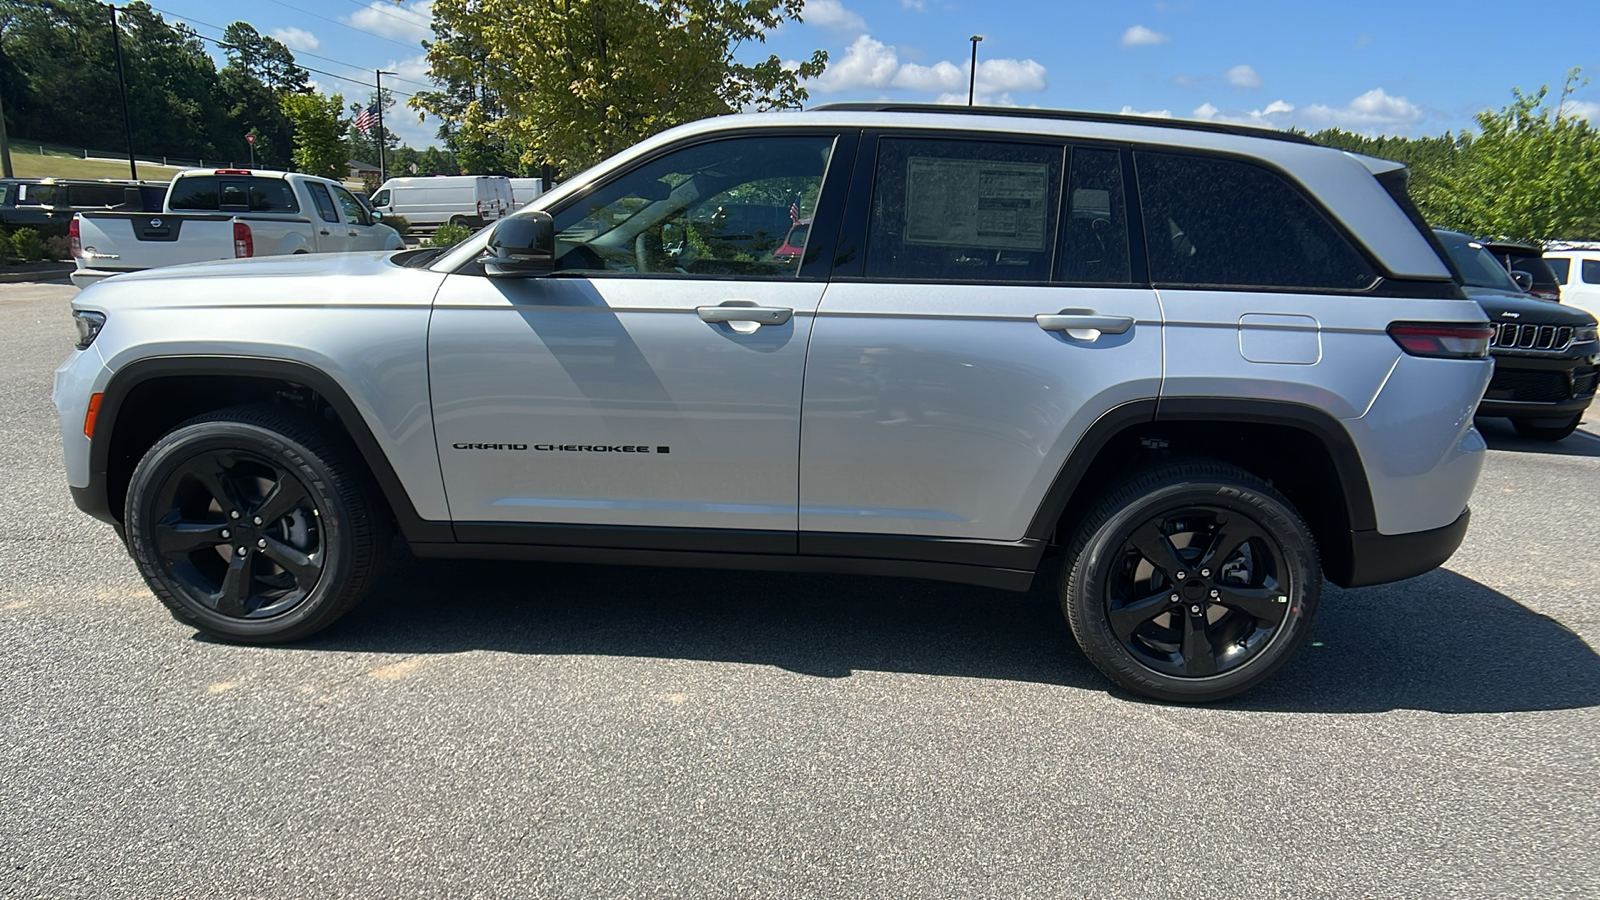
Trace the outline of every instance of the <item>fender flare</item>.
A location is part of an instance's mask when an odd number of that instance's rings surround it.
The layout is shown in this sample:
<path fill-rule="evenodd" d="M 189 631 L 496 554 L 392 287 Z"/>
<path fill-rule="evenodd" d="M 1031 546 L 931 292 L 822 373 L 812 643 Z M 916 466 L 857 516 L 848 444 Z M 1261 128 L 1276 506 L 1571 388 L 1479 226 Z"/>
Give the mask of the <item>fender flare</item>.
<path fill-rule="evenodd" d="M 1288 401 L 1199 397 L 1131 401 L 1107 410 L 1089 428 L 1068 457 L 1039 506 L 1025 536 L 1029 538 L 1048 540 L 1091 465 L 1112 439 L 1129 428 L 1139 425 L 1192 421 L 1231 422 L 1285 426 L 1308 433 L 1325 447 L 1337 471 L 1351 531 L 1376 531 L 1376 515 L 1366 474 L 1358 451 L 1351 436 L 1331 413 L 1311 406 Z"/>
<path fill-rule="evenodd" d="M 391 509 L 399 529 L 408 541 L 455 541 L 451 523 L 422 519 L 378 440 L 344 388 L 335 379 L 315 367 L 295 361 L 260 357 L 211 355 L 150 357 L 131 362 L 116 372 L 105 387 L 90 448 L 90 485 L 80 493 L 97 509 L 83 508 L 108 521 L 116 521 L 110 510 L 107 473 L 109 469 L 111 440 L 124 402 L 137 386 L 152 379 L 169 377 L 222 376 L 269 378 L 300 384 L 316 392 L 335 413 Z"/>

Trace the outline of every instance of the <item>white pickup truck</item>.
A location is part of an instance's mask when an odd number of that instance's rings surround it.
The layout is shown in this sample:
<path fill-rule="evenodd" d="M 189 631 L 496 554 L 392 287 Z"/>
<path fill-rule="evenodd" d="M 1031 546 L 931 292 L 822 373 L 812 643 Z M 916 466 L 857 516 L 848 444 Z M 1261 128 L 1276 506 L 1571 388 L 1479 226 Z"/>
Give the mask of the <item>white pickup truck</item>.
<path fill-rule="evenodd" d="M 188 169 L 176 174 L 159 212 L 87 212 L 78 214 L 70 224 L 69 239 L 77 267 L 70 278 L 79 289 L 116 274 L 187 263 L 258 256 L 402 249 L 402 237 L 335 180 L 295 173 L 235 169 Z"/>

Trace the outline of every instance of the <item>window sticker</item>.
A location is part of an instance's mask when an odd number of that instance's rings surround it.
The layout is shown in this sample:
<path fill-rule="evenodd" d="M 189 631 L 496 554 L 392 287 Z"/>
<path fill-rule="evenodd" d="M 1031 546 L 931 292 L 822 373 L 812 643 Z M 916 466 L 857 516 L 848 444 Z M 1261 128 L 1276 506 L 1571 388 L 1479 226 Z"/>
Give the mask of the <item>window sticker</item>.
<path fill-rule="evenodd" d="M 907 158 L 905 244 L 913 244 L 1044 251 L 1048 221 L 1049 164 L 913 157 Z"/>

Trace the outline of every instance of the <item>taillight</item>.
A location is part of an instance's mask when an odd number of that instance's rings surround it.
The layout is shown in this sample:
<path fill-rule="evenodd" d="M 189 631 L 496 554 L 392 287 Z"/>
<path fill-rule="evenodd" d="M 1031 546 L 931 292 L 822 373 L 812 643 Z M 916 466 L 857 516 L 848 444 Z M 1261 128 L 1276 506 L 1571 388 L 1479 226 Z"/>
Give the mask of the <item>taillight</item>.
<path fill-rule="evenodd" d="M 483 215 L 483 203 L 480 199 L 476 204 L 477 215 L 481 218 Z"/>
<path fill-rule="evenodd" d="M 80 221 L 78 217 L 74 216 L 69 225 L 68 233 L 70 252 L 74 258 L 83 258 L 83 253 L 80 225 Z"/>
<path fill-rule="evenodd" d="M 1421 357 L 1461 359 L 1479 359 L 1487 357 L 1495 327 L 1488 323 L 1392 323 L 1388 329 L 1388 334 L 1408 354 Z"/>
<path fill-rule="evenodd" d="M 247 258 L 253 256 L 253 236 L 250 228 L 247 224 L 240 222 L 234 222 L 233 227 L 234 250 L 236 258 Z"/>

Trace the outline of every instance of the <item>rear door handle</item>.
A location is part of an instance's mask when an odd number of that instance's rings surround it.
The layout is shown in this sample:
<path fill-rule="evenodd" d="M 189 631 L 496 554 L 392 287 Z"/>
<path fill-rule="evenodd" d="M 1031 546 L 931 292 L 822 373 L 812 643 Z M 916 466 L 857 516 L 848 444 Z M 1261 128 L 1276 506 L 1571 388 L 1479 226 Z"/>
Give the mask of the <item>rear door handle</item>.
<path fill-rule="evenodd" d="M 791 319 L 794 310 L 787 308 L 721 305 L 697 307 L 696 310 L 700 318 L 707 323 L 754 323 L 758 325 L 783 325 Z"/>
<path fill-rule="evenodd" d="M 1124 334 L 1134 326 L 1136 320 L 1132 317 L 1097 314 L 1094 310 L 1063 310 L 1057 314 L 1042 314 L 1035 316 L 1036 322 L 1043 330 L 1057 332 L 1068 332 L 1072 338 L 1094 341 L 1101 334 Z"/>

